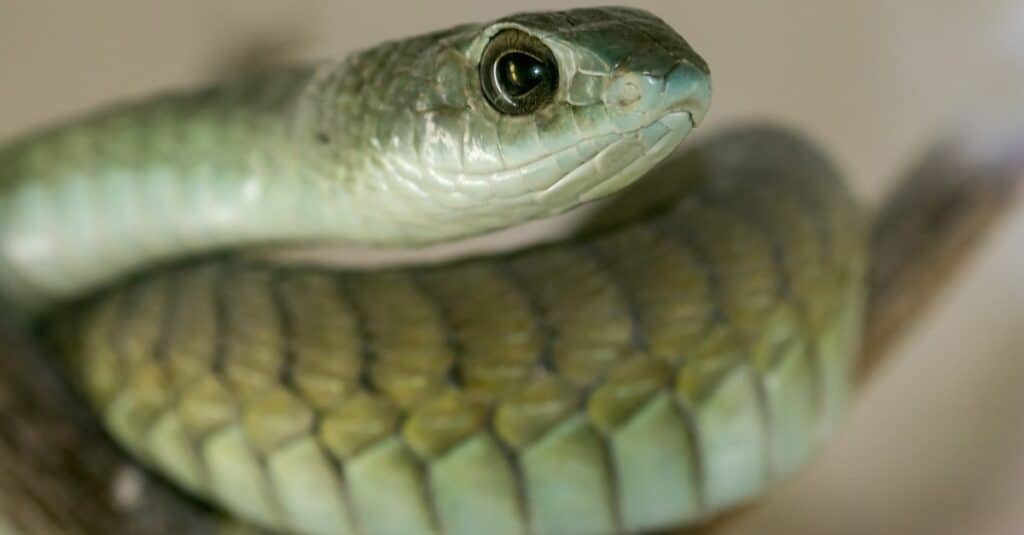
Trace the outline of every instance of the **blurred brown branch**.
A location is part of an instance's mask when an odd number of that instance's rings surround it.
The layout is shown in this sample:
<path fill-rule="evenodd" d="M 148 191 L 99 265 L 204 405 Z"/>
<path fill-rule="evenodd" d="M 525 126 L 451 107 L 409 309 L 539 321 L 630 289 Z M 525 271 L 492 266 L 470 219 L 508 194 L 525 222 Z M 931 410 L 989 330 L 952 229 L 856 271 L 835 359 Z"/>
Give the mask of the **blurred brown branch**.
<path fill-rule="evenodd" d="M 957 135 L 934 145 L 908 172 L 876 216 L 872 234 L 868 313 L 864 345 L 863 378 L 867 377 L 885 356 L 896 339 L 906 334 L 923 312 L 971 258 L 971 253 L 984 242 L 988 232 L 1024 197 L 1024 132 L 1008 131 L 993 154 L 978 155 L 970 153 L 968 141 Z"/>
<path fill-rule="evenodd" d="M 215 525 L 214 516 L 161 483 L 156 482 L 136 468 L 114 447 L 80 400 L 73 395 L 44 358 L 28 342 L 25 336 L 8 323 L 0 323 L 0 511 L 10 527 L 25 535 L 122 533 L 145 534 L 182 533 L 210 533 Z"/>

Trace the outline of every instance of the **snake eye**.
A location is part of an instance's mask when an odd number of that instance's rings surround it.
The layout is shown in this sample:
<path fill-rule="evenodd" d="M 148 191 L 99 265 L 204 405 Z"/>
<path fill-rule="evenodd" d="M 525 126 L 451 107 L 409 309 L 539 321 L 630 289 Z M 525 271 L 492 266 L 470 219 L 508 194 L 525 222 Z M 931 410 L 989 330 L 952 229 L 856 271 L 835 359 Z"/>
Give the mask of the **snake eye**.
<path fill-rule="evenodd" d="M 513 98 L 520 97 L 528 93 L 542 83 L 550 74 L 543 63 L 538 59 L 526 54 L 516 52 L 512 52 L 501 57 L 495 65 L 495 75 L 498 81 L 498 87 L 507 95 Z"/>
<path fill-rule="evenodd" d="M 487 100 L 498 112 L 509 115 L 523 115 L 531 113 L 553 101 L 558 85 L 558 68 L 551 50 L 534 36 L 515 30 L 507 30 L 498 34 L 491 40 L 483 54 L 480 65 L 481 86 Z"/>

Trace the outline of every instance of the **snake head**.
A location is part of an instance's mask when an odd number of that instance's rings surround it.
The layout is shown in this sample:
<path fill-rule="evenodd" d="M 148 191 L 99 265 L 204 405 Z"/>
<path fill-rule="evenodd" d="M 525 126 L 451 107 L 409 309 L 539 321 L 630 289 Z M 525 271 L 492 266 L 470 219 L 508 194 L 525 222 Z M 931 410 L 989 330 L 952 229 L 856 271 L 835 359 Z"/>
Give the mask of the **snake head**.
<path fill-rule="evenodd" d="M 617 191 L 633 182 L 670 153 L 703 118 L 710 103 L 710 72 L 704 60 L 667 23 L 644 11 L 621 8 L 598 8 L 554 12 L 518 14 L 489 23 L 464 26 L 383 45 L 352 56 L 341 68 L 326 71 L 320 84 L 332 98 L 313 99 L 324 107 L 314 114 L 315 130 L 332 140 L 325 150 L 332 150 L 357 206 L 373 207 L 378 213 L 365 215 L 372 241 L 397 243 L 426 242 L 465 236 L 554 214 Z"/>

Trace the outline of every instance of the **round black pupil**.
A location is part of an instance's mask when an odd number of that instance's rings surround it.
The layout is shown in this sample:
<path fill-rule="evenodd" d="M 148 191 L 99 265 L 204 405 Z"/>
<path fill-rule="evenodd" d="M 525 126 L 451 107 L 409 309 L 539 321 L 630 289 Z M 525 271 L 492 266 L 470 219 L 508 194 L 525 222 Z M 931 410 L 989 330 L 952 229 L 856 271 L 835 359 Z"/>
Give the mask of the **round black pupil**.
<path fill-rule="evenodd" d="M 497 69 L 498 80 L 503 90 L 511 97 L 517 97 L 525 95 L 537 86 L 545 79 L 547 72 L 546 66 L 539 60 L 529 55 L 521 53 L 510 53 L 503 56 L 498 60 Z"/>

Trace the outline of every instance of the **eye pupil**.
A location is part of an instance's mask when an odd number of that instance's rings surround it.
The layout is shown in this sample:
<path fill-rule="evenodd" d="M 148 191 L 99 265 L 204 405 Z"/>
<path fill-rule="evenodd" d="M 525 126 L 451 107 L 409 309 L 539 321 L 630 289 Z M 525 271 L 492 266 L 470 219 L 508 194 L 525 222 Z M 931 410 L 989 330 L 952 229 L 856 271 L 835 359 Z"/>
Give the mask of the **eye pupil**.
<path fill-rule="evenodd" d="M 548 75 L 545 64 L 539 60 L 527 54 L 515 52 L 502 56 L 496 64 L 498 81 L 504 91 L 511 97 L 520 97 L 530 92 L 544 81 Z"/>
<path fill-rule="evenodd" d="M 516 30 L 506 30 L 493 37 L 482 54 L 479 66 L 481 89 L 490 106 L 500 113 L 508 115 L 527 115 L 553 103 L 558 90 L 559 74 L 556 58 L 550 49 L 538 37 Z"/>

